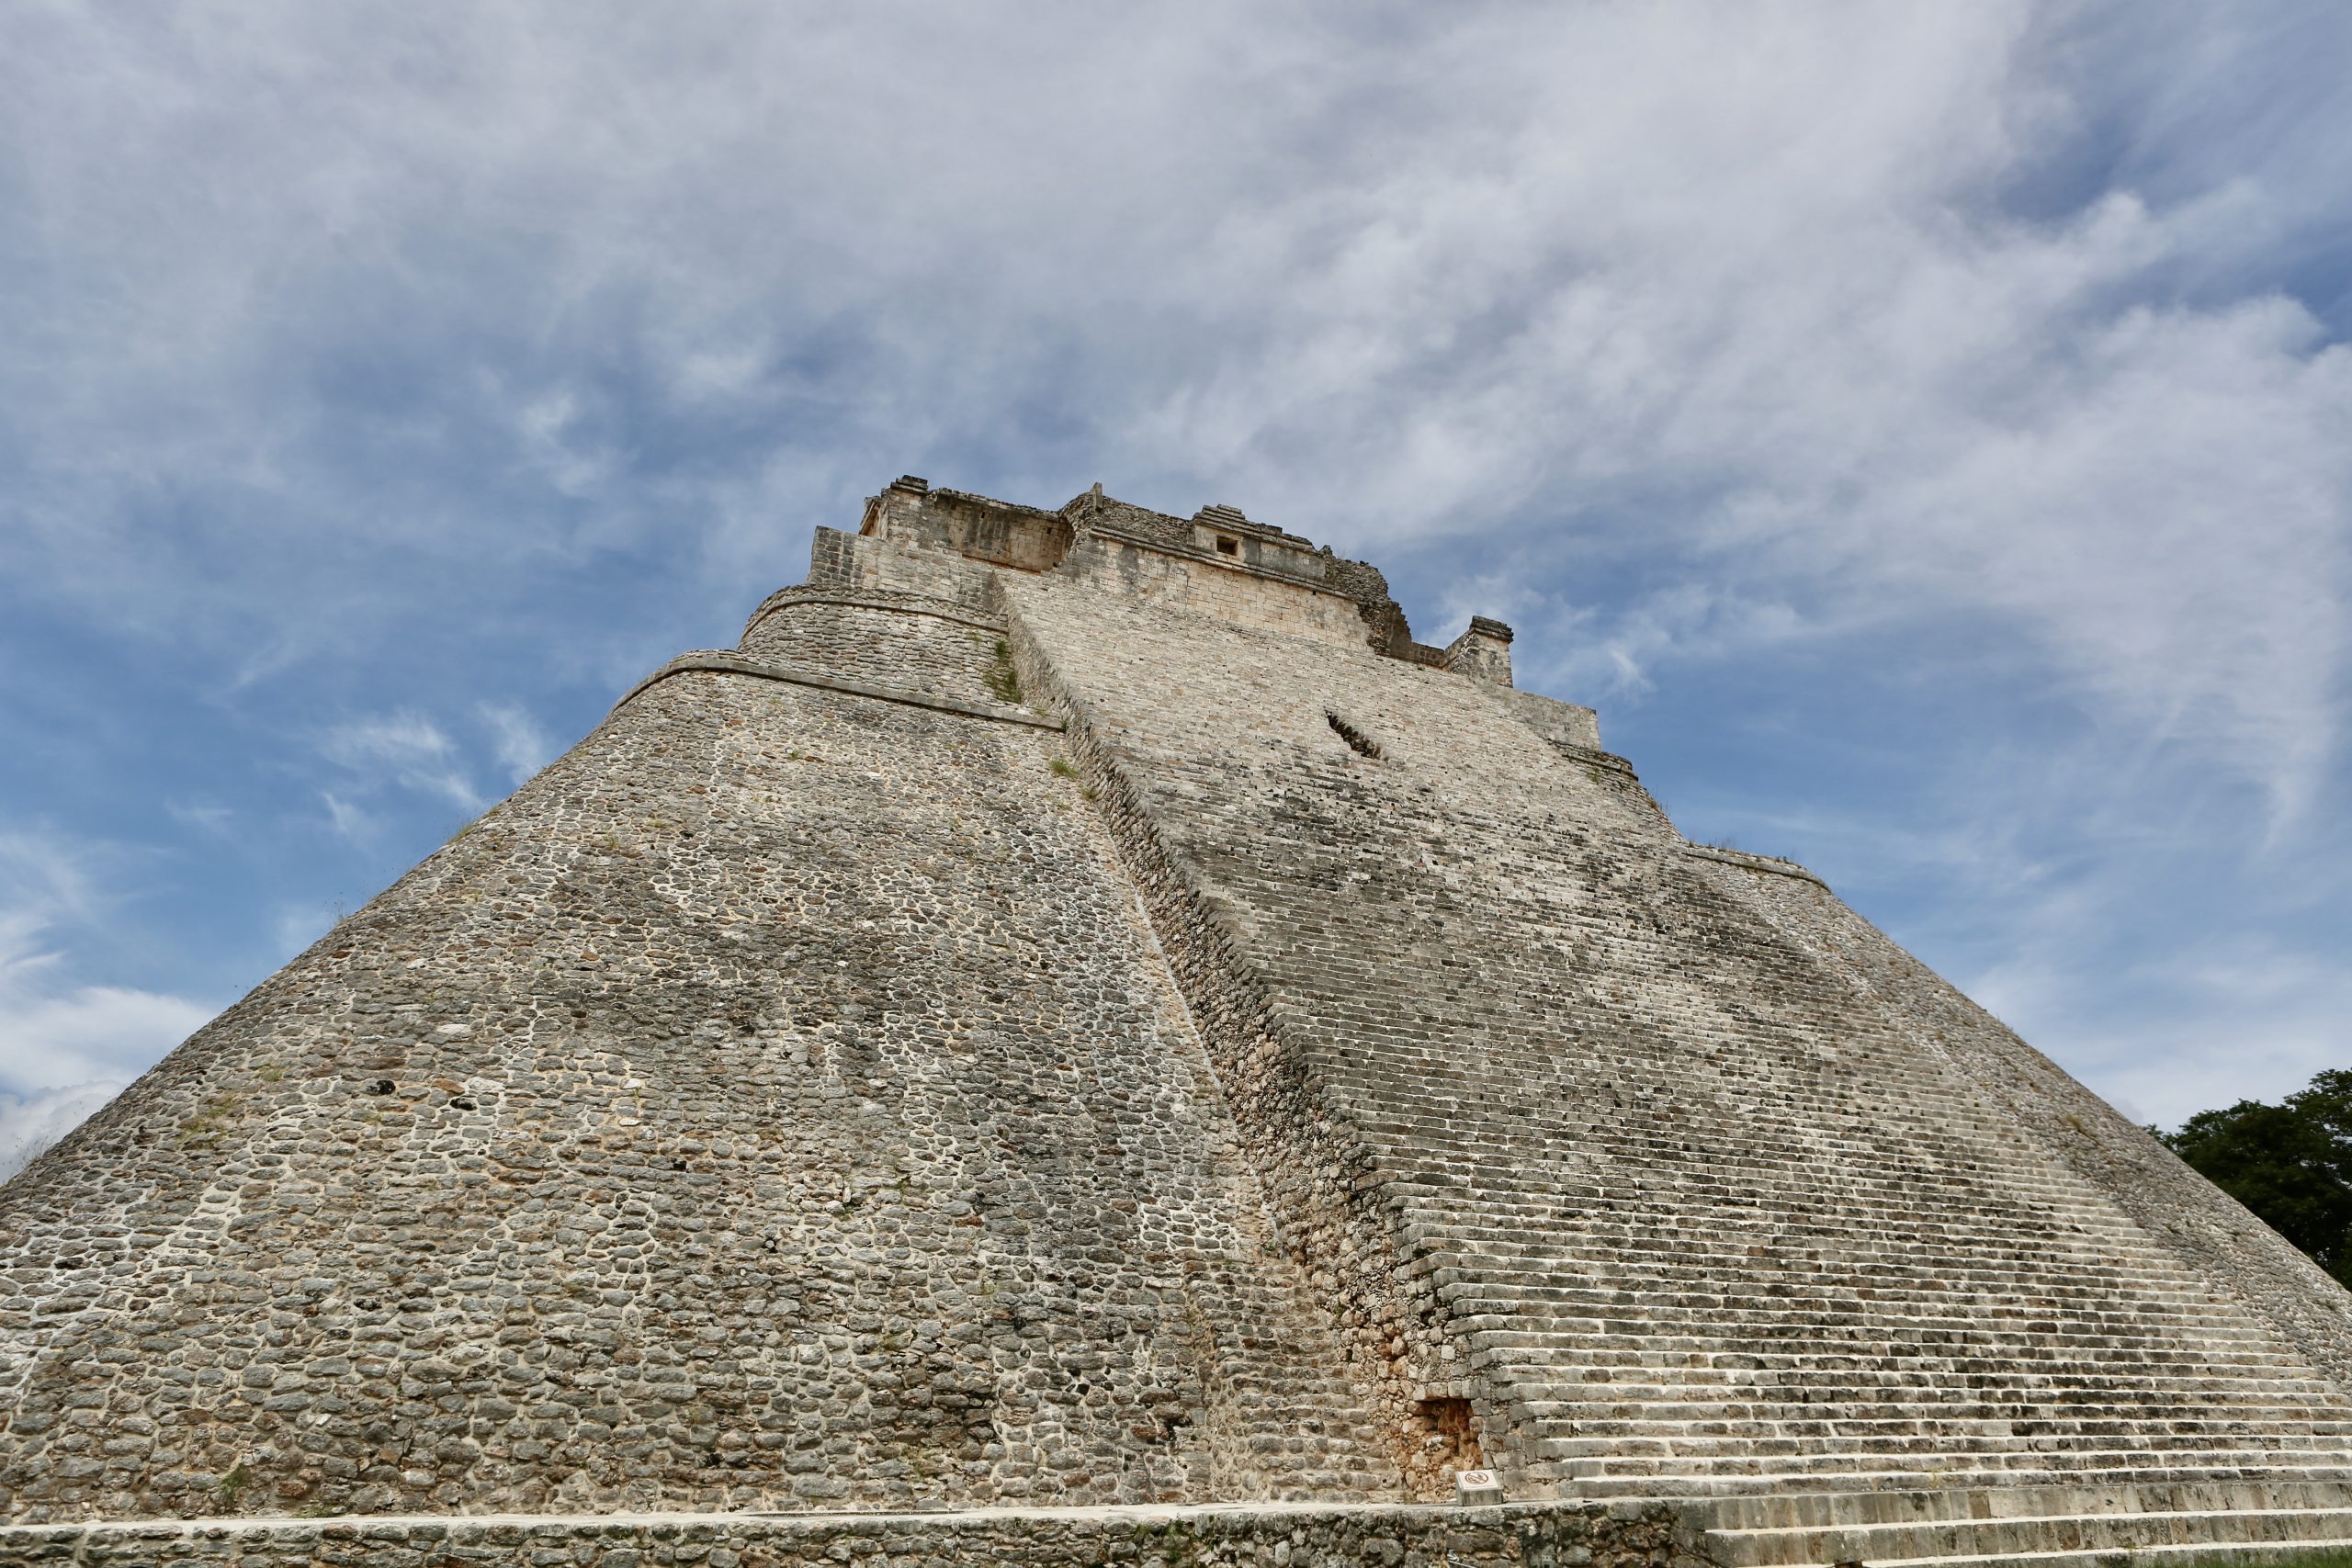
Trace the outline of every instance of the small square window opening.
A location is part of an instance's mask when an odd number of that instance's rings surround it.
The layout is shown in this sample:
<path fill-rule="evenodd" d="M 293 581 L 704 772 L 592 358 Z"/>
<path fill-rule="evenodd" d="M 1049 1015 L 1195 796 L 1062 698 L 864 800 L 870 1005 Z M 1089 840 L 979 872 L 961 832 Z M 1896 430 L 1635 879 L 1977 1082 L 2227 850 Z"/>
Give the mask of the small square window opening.
<path fill-rule="evenodd" d="M 1216 541 L 1216 547 L 1219 553 L 1229 556 L 1238 555 L 1238 540 L 1228 537 L 1219 536 Z"/>

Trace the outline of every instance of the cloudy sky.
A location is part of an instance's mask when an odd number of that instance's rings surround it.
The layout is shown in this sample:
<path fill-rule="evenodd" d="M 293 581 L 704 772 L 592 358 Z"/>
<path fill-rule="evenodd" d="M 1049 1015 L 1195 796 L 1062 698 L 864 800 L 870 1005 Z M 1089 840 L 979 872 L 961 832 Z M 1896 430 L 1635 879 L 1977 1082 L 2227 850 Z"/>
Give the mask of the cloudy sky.
<path fill-rule="evenodd" d="M 750 605 L 805 570 L 808 536 L 896 474 L 1052 505 L 1089 485 L 1173 513 L 1219 500 L 1384 566 L 1426 641 L 1484 611 L 1516 624 L 1521 684 L 1588 704 L 1690 836 L 1792 856 L 2132 1115 L 2164 1122 L 2352 1063 L 2346 726 L 2352 561 L 2352 8 L 2337 4 L 1717 4 L 989 6 L 85 4 L 27 0 L 0 57 L 0 1152 L 66 1126 L 586 730 L 631 681 L 681 649 L 730 645 Z"/>

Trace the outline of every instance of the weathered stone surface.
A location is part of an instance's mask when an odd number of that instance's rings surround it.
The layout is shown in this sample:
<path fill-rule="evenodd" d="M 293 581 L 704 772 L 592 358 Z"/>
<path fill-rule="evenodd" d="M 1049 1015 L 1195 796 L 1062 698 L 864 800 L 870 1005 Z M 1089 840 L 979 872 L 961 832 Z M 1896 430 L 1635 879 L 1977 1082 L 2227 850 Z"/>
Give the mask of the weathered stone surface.
<path fill-rule="evenodd" d="M 598 731 L 182 1048 L 0 1193 L 0 1495 L 23 1522 L 272 1512 L 473 1514 L 662 1508 L 812 1510 L 1453 1496 L 1456 1472 L 1491 1465 L 1514 1506 L 1495 1517 L 1329 1512 L 1331 1536 L 1276 1537 L 1271 1512 L 1178 1532 L 1193 1560 L 1456 1551 L 1464 1561 L 1577 1561 L 1580 1507 L 1520 1513 L 1521 1498 L 1675 1495 L 1690 1538 L 1642 1548 L 1745 1564 L 2058 1549 L 2088 1552 L 2352 1536 L 2352 1301 L 2291 1249 L 1857 918 L 1802 866 L 1683 842 L 1584 709 L 1510 688 L 1509 628 L 1482 619 L 1445 651 L 1416 642 L 1377 572 L 1220 506 L 1178 520 L 1091 493 L 1053 513 L 901 481 L 871 501 L 858 536 L 820 530 L 808 581 L 761 604 L 736 651 L 685 656 L 629 694 Z M 863 1527 L 611 1540 L 537 1523 L 430 1550 L 514 1562 L 956 1558 L 1125 1562 L 1136 1538 L 1028 1514 L 1016 1544 L 981 1514 L 890 1546 Z M 130 1561 L 356 1561 L 346 1524 L 251 1532 L 15 1535 Z M 386 1552 L 427 1551 L 427 1524 L 384 1525 Z"/>
<path fill-rule="evenodd" d="M 699 1515 L 594 1517 L 304 1520 L 0 1528 L 0 1556 L 12 1564 L 129 1568 L 164 1563 L 197 1568 L 373 1568 L 397 1563 L 587 1568 L 924 1568 L 933 1563 L 1016 1562 L 1048 1568 L 1330 1568 L 1366 1563 L 1389 1568 L 1700 1568 L 1705 1560 L 1700 1536 L 1674 1512 L 1556 1505 L 1540 1507 L 1340 1507 L 1267 1505 L 1251 1507 L 992 1512 L 963 1515 L 769 1517 Z"/>
<path fill-rule="evenodd" d="M 6 1191 L 11 1401 L 0 1473 L 21 1517 L 662 1505 L 792 1506 L 1394 1495 L 1398 1467 L 1344 1375 L 1320 1304 L 1281 1250 L 1207 1066 L 1093 814 L 1048 730 L 719 671 L 690 670 L 642 690 L 597 733 L 208 1030 Z M 903 615 L 859 676 L 914 689 L 958 667 L 964 703 L 1009 706 L 979 685 L 998 640 L 938 615 Z"/>

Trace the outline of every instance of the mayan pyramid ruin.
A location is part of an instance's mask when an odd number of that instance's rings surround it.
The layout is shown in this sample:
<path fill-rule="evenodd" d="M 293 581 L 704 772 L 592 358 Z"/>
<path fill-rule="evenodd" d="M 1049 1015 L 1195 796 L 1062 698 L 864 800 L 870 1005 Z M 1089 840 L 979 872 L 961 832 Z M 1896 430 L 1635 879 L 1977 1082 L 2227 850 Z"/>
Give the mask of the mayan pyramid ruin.
<path fill-rule="evenodd" d="M 760 603 L 735 649 L 684 654 L 628 692 L 594 733 L 212 1023 L 0 1191 L 0 1562 L 785 1564 L 914 1562 L 1654 1565 L 2250 1560 L 2352 1541 L 2352 1298 L 2281 1240 L 1787 862 L 1686 842 L 1581 708 L 1513 687 L 1510 629 L 1481 617 L 1444 649 L 1417 643 L 1379 571 L 1219 505 L 1180 519 L 1090 492 L 1046 511 L 905 479 L 870 500 L 857 532 L 818 531 L 808 579 Z"/>

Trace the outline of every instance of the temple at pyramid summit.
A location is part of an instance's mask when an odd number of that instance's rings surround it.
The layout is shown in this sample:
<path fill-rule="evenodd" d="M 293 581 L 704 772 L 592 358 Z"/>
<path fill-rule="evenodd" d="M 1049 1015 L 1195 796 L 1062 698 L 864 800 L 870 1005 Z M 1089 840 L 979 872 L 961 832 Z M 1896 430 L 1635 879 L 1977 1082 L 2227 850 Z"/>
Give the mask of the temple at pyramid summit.
<path fill-rule="evenodd" d="M 1481 617 L 1442 648 L 1418 641 L 1378 570 L 1221 504 L 1179 518 L 1090 491 L 1049 511 L 899 479 L 869 501 L 855 531 L 818 530 L 807 581 L 759 602 L 735 649 L 682 654 L 626 693 L 594 730 L 0 1188 L 0 1562 L 1140 1563 L 1720 1564 L 2257 1561 L 2352 1541 L 2352 1298 L 2290 1247 L 1787 862 L 1686 841 L 1582 707 L 1513 685 L 1510 628 Z"/>

